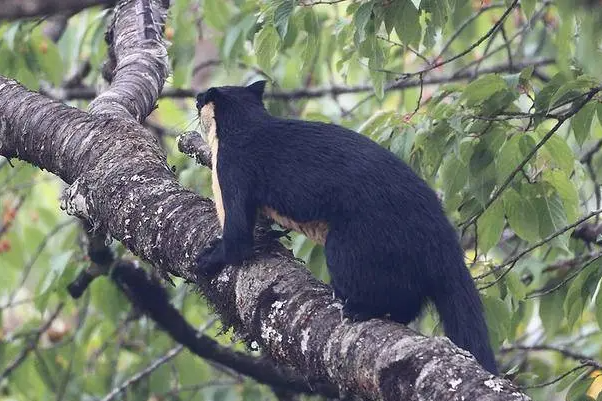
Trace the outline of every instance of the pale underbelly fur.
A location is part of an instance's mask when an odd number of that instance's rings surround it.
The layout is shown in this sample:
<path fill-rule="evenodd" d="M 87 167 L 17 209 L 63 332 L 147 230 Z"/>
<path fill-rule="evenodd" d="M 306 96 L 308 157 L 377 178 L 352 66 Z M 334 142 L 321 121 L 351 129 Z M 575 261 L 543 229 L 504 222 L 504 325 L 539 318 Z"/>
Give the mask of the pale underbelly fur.
<path fill-rule="evenodd" d="M 220 225 L 223 230 L 225 218 L 225 213 L 222 196 L 221 189 L 217 172 L 218 166 L 217 154 L 218 152 L 218 139 L 216 133 L 216 125 L 213 116 L 213 104 L 207 104 L 200 112 L 201 123 L 206 127 L 206 139 L 211 149 L 212 167 L 212 190 L 218 218 Z M 261 212 L 265 215 L 269 217 L 285 229 L 289 229 L 303 234 L 314 242 L 324 245 L 325 243 L 328 231 L 328 224 L 324 221 L 313 221 L 302 223 L 297 222 L 290 218 L 282 215 L 272 208 L 263 205 Z"/>

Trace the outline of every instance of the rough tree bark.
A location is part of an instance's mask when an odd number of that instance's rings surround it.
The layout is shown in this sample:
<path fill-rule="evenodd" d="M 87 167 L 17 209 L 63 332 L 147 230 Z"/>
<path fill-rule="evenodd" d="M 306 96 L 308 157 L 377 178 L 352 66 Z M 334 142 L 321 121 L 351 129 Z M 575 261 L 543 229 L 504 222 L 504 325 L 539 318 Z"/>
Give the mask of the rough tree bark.
<path fill-rule="evenodd" d="M 70 185 L 64 196 L 63 205 L 67 212 L 90 221 L 95 229 L 107 233 L 158 269 L 197 283 L 227 324 L 231 324 L 247 341 L 256 343 L 267 354 L 279 362 L 293 367 L 310 380 L 323 380 L 336 384 L 343 393 L 353 393 L 367 399 L 402 400 L 529 400 L 506 380 L 495 378 L 481 368 L 471 356 L 442 337 L 426 338 L 396 323 L 376 319 L 360 323 L 341 322 L 339 305 L 332 300 L 331 289 L 318 281 L 278 243 L 268 242 L 259 247 L 253 260 L 239 268 L 229 267 L 211 282 L 200 281 L 193 272 L 195 255 L 219 233 L 213 202 L 182 188 L 166 163 L 166 158 L 157 140 L 139 124 L 152 110 L 168 73 L 166 50 L 159 34 L 166 12 L 159 0 L 131 0 L 119 2 L 111 29 L 112 86 L 91 104 L 89 112 L 76 109 L 27 90 L 14 81 L 0 77 L 0 155 L 26 160 L 59 176 Z"/>

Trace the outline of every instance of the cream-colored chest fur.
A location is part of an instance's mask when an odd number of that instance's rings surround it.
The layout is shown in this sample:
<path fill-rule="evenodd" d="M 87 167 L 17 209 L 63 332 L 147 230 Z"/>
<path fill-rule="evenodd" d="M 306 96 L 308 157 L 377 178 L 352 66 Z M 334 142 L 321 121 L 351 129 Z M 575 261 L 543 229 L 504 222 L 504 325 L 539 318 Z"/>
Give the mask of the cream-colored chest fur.
<path fill-rule="evenodd" d="M 219 151 L 216 123 L 214 115 L 214 103 L 207 103 L 200 111 L 200 120 L 202 133 L 211 150 L 212 156 L 212 190 L 218 218 L 220 224 L 223 230 L 225 219 L 225 213 L 221 189 L 218 174 L 218 149 Z M 301 223 L 295 221 L 286 216 L 281 215 L 275 210 L 264 205 L 261 212 L 270 217 L 284 228 L 293 230 L 302 233 L 315 242 L 325 244 L 328 228 L 327 222 L 322 221 L 313 221 Z"/>
<path fill-rule="evenodd" d="M 221 189 L 218 176 L 218 139 L 216 129 L 216 124 L 214 116 L 214 103 L 209 103 L 201 108 L 200 115 L 201 129 L 206 141 L 210 147 L 212 158 L 212 190 L 218 218 L 220 225 L 223 230 L 225 218 L 225 213 Z"/>

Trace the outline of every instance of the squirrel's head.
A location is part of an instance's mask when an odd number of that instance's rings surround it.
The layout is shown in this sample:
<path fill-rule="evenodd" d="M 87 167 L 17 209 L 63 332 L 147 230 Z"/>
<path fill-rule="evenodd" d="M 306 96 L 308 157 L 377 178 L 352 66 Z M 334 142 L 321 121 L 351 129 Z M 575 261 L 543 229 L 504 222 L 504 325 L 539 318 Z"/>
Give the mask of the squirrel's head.
<path fill-rule="evenodd" d="M 196 98 L 196 106 L 200 120 L 201 132 L 206 139 L 215 133 L 216 125 L 216 110 L 227 112 L 229 109 L 236 115 L 242 111 L 247 110 L 252 110 L 258 107 L 264 109 L 262 100 L 266 82 L 264 79 L 253 83 L 247 86 L 233 86 L 213 87 L 204 92 L 199 93 Z"/>

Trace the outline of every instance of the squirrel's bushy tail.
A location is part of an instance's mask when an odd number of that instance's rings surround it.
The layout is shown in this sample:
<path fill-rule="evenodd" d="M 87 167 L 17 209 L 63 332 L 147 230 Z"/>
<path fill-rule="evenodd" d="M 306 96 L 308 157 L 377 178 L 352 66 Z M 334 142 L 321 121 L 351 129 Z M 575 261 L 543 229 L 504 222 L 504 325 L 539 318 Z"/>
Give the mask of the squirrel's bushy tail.
<path fill-rule="evenodd" d="M 479 294 L 467 269 L 462 264 L 461 274 L 455 275 L 453 280 L 447 280 L 439 285 L 440 290 L 433 296 L 433 301 L 442 320 L 446 335 L 458 346 L 472 353 L 480 364 L 491 373 L 497 375 L 498 373 L 493 352 L 489 342 L 487 327 Z"/>

